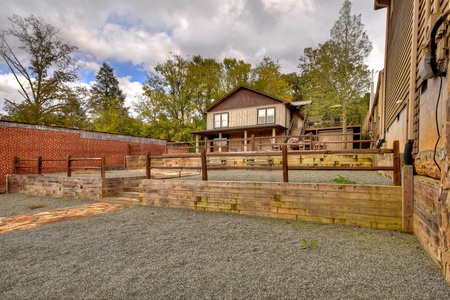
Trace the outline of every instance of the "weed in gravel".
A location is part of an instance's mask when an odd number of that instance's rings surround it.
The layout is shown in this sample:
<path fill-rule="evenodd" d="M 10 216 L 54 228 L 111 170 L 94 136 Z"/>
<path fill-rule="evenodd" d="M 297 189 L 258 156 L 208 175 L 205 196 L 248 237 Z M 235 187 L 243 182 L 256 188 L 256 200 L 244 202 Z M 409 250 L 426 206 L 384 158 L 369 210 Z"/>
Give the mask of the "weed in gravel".
<path fill-rule="evenodd" d="M 330 180 L 330 182 L 336 183 L 339 184 L 356 184 L 356 182 L 349 179 L 343 176 L 339 175 L 338 176 Z"/>
<path fill-rule="evenodd" d="M 303 239 L 301 240 L 302 244 L 302 250 L 310 249 L 316 244 L 316 240 L 312 240 L 308 243 L 306 239 Z"/>

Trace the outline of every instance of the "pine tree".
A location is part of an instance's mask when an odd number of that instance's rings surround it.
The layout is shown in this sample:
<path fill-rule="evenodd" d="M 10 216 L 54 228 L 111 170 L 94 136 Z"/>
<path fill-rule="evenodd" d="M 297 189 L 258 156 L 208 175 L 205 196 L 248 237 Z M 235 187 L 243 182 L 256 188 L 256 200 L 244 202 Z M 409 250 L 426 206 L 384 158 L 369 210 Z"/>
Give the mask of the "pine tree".
<path fill-rule="evenodd" d="M 113 109 L 123 110 L 125 102 L 125 96 L 122 91 L 119 87 L 119 82 L 114 73 L 113 69 L 107 62 L 103 62 L 103 63 L 95 77 L 96 81 L 91 89 L 91 93 L 90 104 L 93 114 L 100 114 L 105 111 Z"/>
<path fill-rule="evenodd" d="M 303 84 L 302 91 L 303 98 L 311 99 L 313 103 L 309 111 L 312 115 L 323 116 L 328 114 L 339 113 L 342 121 L 344 138 L 346 137 L 348 120 L 350 115 L 356 113 L 362 113 L 365 108 L 362 107 L 364 94 L 370 89 L 370 73 L 365 61 L 373 48 L 361 21 L 361 15 L 351 15 L 351 8 L 352 4 L 349 0 L 345 0 L 340 11 L 340 16 L 332 28 L 330 34 L 330 39 L 316 49 L 306 48 L 303 55 L 300 59 L 301 79 Z"/>
<path fill-rule="evenodd" d="M 128 109 L 125 105 L 125 96 L 119 86 L 119 82 L 115 75 L 111 66 L 108 63 L 104 62 L 96 75 L 96 81 L 90 91 L 91 96 L 90 98 L 89 105 L 91 109 L 90 112 L 93 119 L 93 127 L 95 130 L 114 133 L 139 135 L 141 123 L 133 118 L 129 116 Z"/>

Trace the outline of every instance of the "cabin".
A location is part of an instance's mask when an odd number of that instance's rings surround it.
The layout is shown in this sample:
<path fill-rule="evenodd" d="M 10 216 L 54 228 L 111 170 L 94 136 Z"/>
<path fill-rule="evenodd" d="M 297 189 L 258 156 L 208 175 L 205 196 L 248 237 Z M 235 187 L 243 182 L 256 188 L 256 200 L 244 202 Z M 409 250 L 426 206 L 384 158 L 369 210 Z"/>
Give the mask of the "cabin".
<path fill-rule="evenodd" d="M 200 139 L 206 140 L 207 152 L 243 152 L 250 151 L 250 140 L 253 136 L 254 146 L 254 150 L 259 151 L 268 151 L 273 150 L 278 147 L 277 144 L 285 142 L 286 136 L 294 135 L 299 136 L 304 125 L 304 117 L 302 113 L 302 107 L 312 102 L 308 101 L 289 102 L 249 88 L 244 86 L 240 86 L 216 101 L 209 107 L 205 111 L 207 121 L 205 130 L 193 132 L 196 136 L 197 143 Z"/>

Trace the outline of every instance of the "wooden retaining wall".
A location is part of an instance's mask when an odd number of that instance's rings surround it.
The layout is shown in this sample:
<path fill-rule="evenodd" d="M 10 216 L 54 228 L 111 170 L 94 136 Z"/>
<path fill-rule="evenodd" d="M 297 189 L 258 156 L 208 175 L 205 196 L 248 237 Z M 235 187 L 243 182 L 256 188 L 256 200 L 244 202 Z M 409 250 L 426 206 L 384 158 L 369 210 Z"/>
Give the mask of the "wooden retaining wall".
<path fill-rule="evenodd" d="M 15 193 L 31 195 L 48 196 L 60 198 L 71 198 L 97 200 L 101 200 L 102 190 L 102 178 L 84 178 L 62 177 L 51 177 L 39 175 L 7 175 L 6 189 L 8 193 Z"/>
<path fill-rule="evenodd" d="M 449 284 L 450 282 L 450 214 L 447 203 L 450 197 L 446 195 L 441 195 L 442 186 L 439 181 L 429 178 L 421 176 L 415 176 L 414 181 L 414 204 L 413 223 L 414 233 L 425 250 L 441 270 Z"/>
<path fill-rule="evenodd" d="M 402 188 L 393 186 L 343 185 L 329 184 L 315 184 L 260 182 L 228 182 L 177 180 L 167 180 L 141 179 L 139 189 L 139 200 L 141 205 L 148 205 L 191 209 L 207 211 L 216 211 L 254 215 L 279 218 L 341 224 L 372 228 L 402 231 Z M 139 180 L 135 178 L 76 178 L 54 177 L 35 175 L 8 175 L 8 192 L 59 197 L 83 198 L 97 200 L 114 193 L 118 187 L 123 186 L 123 181 Z"/>
<path fill-rule="evenodd" d="M 141 199 L 144 205 L 148 205 L 179 208 L 186 208 L 198 210 L 227 212 L 289 219 L 341 224 L 372 228 L 402 231 L 402 187 L 384 186 L 318 184 L 244 182 L 183 181 L 153 180 L 141 180 Z"/>

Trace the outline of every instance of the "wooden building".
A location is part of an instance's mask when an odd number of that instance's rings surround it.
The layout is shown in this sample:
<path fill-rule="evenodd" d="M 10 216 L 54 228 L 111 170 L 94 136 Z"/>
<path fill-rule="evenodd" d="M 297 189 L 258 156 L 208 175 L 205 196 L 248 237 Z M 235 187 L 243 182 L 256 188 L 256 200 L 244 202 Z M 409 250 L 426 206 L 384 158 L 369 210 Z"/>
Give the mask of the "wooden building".
<path fill-rule="evenodd" d="M 450 12 L 450 0 L 374 0 L 375 10 L 382 9 L 386 11 L 386 41 L 384 70 L 380 74 L 375 98 L 371 104 L 370 125 L 376 132 L 378 139 L 378 146 L 390 148 L 394 140 L 399 140 L 404 151 L 404 163 L 414 171 L 410 185 L 414 205 L 411 209 L 414 233 L 430 256 L 440 268 L 450 284 L 450 117 L 450 84 L 449 68 L 450 54 L 449 50 L 450 34 L 449 20 Z M 407 180 L 406 171 L 404 167 L 403 178 Z"/>
<path fill-rule="evenodd" d="M 207 121 L 205 130 L 194 132 L 197 140 L 201 139 L 207 139 L 209 144 L 207 148 L 209 152 L 248 151 L 248 139 L 252 136 L 257 138 L 257 150 L 271 150 L 270 143 L 281 143 L 280 137 L 292 135 L 299 135 L 304 122 L 304 117 L 301 112 L 301 108 L 310 102 L 299 102 L 291 103 L 246 87 L 240 86 L 212 104 L 206 111 Z"/>

